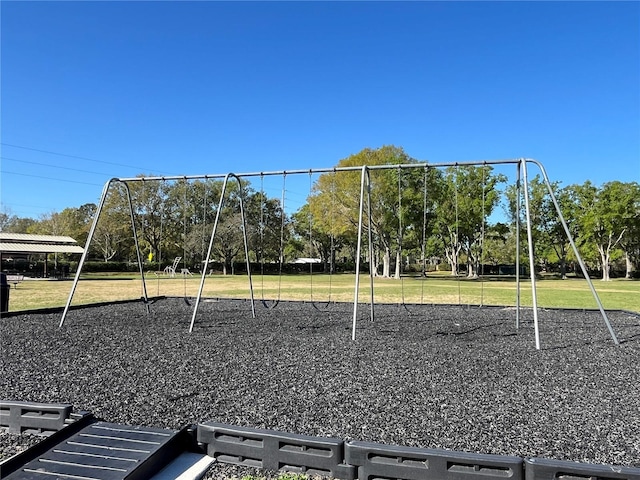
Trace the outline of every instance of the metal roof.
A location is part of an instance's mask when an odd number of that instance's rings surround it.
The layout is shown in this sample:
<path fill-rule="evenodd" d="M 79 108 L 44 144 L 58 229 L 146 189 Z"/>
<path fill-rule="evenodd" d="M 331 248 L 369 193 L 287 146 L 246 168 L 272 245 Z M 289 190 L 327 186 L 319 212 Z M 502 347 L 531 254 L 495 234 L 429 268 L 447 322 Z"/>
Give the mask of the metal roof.
<path fill-rule="evenodd" d="M 66 236 L 38 235 L 0 232 L 0 253 L 83 253 L 84 249 L 78 245 L 73 238 Z"/>
<path fill-rule="evenodd" d="M 0 252 L 5 253 L 77 253 L 82 254 L 85 250 L 78 245 L 60 244 L 26 243 L 0 242 Z"/>
<path fill-rule="evenodd" d="M 43 235 L 33 234 L 12 233 L 0 232 L 0 242 L 40 243 L 51 243 L 55 244 L 64 243 L 77 244 L 76 240 L 68 236 Z"/>

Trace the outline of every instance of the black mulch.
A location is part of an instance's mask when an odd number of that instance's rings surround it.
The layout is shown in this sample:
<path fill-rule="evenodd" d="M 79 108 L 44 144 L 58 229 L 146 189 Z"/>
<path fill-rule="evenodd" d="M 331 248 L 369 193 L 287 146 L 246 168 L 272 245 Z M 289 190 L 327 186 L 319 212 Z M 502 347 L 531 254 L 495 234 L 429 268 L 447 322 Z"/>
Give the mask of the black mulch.
<path fill-rule="evenodd" d="M 622 344 L 615 346 L 599 312 L 540 310 L 541 351 L 536 351 L 531 310 L 524 311 L 520 330 L 515 330 L 514 308 L 376 305 L 376 322 L 368 321 L 368 305 L 360 306 L 356 342 L 351 341 L 352 304 L 320 305 L 281 302 L 274 310 L 256 303 L 257 319 L 252 319 L 249 301 L 202 302 L 194 333 L 187 332 L 193 306 L 180 299 L 163 299 L 152 304 L 149 316 L 140 302 L 71 310 L 62 329 L 58 329 L 60 314 L 28 314 L 1 319 L 0 399 L 68 403 L 111 422 L 173 428 L 208 420 L 295 433 L 402 445 L 640 467 L 640 317 L 623 311 L 608 314 Z"/>

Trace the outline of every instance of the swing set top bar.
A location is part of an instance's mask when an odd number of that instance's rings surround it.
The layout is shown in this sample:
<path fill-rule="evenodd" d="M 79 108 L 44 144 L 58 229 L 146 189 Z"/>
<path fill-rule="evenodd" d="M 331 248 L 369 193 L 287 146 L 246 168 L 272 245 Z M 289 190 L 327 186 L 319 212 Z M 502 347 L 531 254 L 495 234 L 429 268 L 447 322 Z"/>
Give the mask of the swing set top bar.
<path fill-rule="evenodd" d="M 537 161 L 529 159 L 506 159 L 502 160 L 495 160 L 451 162 L 432 163 L 426 162 L 411 164 L 392 164 L 343 167 L 300 169 L 260 172 L 237 173 L 233 174 L 238 177 L 248 177 L 313 174 L 354 171 L 362 171 L 364 166 L 369 170 L 381 170 L 395 168 L 407 169 L 414 168 L 437 168 L 461 166 L 488 165 L 517 164 L 523 161 L 532 162 L 539 165 Z M 218 179 L 225 178 L 228 174 L 201 174 L 199 175 L 150 176 L 119 178 L 113 178 L 108 182 L 117 181 L 123 182 L 142 181 L 172 181 L 177 180 Z"/>

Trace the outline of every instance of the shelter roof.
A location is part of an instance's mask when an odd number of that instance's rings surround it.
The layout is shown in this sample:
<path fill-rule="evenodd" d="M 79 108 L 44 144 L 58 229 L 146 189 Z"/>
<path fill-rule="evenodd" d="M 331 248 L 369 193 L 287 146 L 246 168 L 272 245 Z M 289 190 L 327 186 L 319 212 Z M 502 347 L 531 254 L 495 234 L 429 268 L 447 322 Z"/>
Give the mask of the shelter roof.
<path fill-rule="evenodd" d="M 0 252 L 7 253 L 83 253 L 84 249 L 77 244 L 77 241 L 70 237 L 66 236 L 39 235 L 10 233 L 0 232 Z"/>

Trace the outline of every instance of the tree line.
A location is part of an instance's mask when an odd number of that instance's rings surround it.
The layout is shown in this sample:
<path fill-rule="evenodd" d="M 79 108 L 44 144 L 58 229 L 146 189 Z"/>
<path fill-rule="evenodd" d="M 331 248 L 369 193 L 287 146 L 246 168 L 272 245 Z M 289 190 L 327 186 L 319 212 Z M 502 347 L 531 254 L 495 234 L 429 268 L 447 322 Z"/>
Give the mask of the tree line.
<path fill-rule="evenodd" d="M 527 265 L 526 228 L 522 198 L 518 201 L 515 185 L 507 185 L 507 178 L 488 165 L 471 166 L 461 165 L 445 168 L 395 168 L 370 170 L 371 216 L 363 215 L 364 239 L 371 235 L 373 251 L 368 253 L 368 241 L 363 241 L 365 259 L 371 259 L 375 275 L 397 278 L 409 271 L 424 275 L 429 270 L 443 266 L 453 274 L 475 278 L 493 266 L 515 264 L 517 215 L 521 215 L 521 263 Z M 297 258 L 319 258 L 325 272 L 352 267 L 355 262 L 360 208 L 361 173 L 357 170 L 323 173 L 314 183 L 305 205 L 288 215 L 280 198 L 270 198 L 245 179 L 228 183 L 211 255 L 224 273 L 233 273 L 235 265 L 245 263 L 244 234 L 249 244 L 249 260 L 263 271 L 274 273 Z M 202 268 L 216 216 L 223 181 L 205 179 L 192 181 L 180 180 L 169 182 L 143 181 L 129 183 L 138 240 L 147 269 L 161 269 L 180 256 L 184 266 L 194 270 Z M 640 262 L 640 185 L 636 182 L 609 182 L 597 187 L 589 182 L 563 187 L 556 181 L 552 186 L 567 225 L 587 265 L 608 281 L 613 268 L 631 278 Z M 567 276 L 576 260 L 544 182 L 537 175 L 529 183 L 531 221 L 537 268 Z M 137 262 L 131 226 L 131 215 L 124 186 L 115 182 L 108 193 L 89 251 L 89 258 L 103 262 Z M 31 219 L 0 212 L 0 229 L 5 232 L 68 235 L 84 246 L 97 206 L 92 203 Z M 335 167 L 419 164 L 399 147 L 385 146 L 374 150 L 368 148 L 339 161 Z M 245 217 L 244 226 L 239 209 L 242 200 Z"/>

